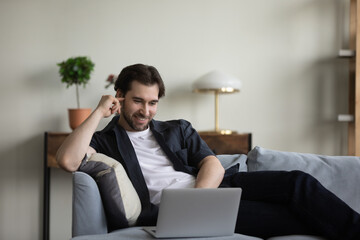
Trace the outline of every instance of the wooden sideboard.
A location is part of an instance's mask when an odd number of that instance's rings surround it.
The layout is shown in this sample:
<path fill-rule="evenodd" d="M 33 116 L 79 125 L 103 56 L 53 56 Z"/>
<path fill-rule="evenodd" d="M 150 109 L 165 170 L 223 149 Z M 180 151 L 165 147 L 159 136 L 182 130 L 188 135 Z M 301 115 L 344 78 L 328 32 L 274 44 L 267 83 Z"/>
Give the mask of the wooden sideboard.
<path fill-rule="evenodd" d="M 46 149 L 47 167 L 59 167 L 56 161 L 56 153 L 59 148 L 64 141 L 65 139 L 70 133 L 62 133 L 49 132 L 45 133 L 45 144 L 47 145 Z"/>
<path fill-rule="evenodd" d="M 44 198 L 43 221 L 43 240 L 49 240 L 49 209 L 50 201 L 49 203 L 50 195 L 50 168 L 57 168 L 59 167 L 55 159 L 56 153 L 59 148 L 69 133 L 49 132 L 45 132 L 44 143 Z M 201 137 L 216 154 L 234 154 L 238 153 L 247 154 L 251 150 L 252 138 L 251 133 L 238 134 L 224 135 L 216 133 L 205 133 L 199 132 Z"/>
<path fill-rule="evenodd" d="M 224 135 L 217 133 L 204 133 L 200 132 L 199 134 L 202 139 L 206 142 L 210 149 L 216 154 L 238 154 L 236 153 L 246 154 L 250 151 L 252 146 L 252 137 L 251 133 L 233 134 L 228 135 Z"/>
<path fill-rule="evenodd" d="M 70 133 L 65 133 L 45 132 L 44 139 L 44 192 L 43 199 L 44 203 L 43 210 L 43 240 L 49 240 L 49 236 L 50 204 L 50 178 L 51 168 L 59 168 L 59 167 L 56 161 L 56 153 L 59 148 L 65 139 Z"/>

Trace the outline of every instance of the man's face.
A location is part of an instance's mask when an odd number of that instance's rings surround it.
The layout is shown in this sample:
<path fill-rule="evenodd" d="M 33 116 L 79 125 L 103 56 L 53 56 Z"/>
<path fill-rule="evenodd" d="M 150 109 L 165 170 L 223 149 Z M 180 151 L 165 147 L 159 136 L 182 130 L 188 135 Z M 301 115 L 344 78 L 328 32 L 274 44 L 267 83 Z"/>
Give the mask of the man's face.
<path fill-rule="evenodd" d="M 159 89 L 157 83 L 151 86 L 147 86 L 142 84 L 137 81 L 132 81 L 130 90 L 128 91 L 124 97 L 124 101 L 122 102 L 121 115 L 119 123 L 125 130 L 130 131 L 142 131 L 147 129 L 150 122 L 155 115 L 157 110 Z M 117 96 L 119 97 L 120 93 L 118 91 Z"/>

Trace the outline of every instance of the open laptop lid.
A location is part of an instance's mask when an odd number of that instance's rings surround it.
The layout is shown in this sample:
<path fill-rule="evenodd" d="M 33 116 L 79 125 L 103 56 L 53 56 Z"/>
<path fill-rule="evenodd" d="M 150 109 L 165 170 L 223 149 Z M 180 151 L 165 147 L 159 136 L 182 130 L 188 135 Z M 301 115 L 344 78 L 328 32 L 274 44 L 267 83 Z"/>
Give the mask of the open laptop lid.
<path fill-rule="evenodd" d="M 185 237 L 199 237 L 222 236 L 233 235 L 237 218 L 238 210 L 240 202 L 241 192 L 241 188 L 196 189 L 192 187 L 187 189 L 163 189 L 157 223 L 155 237 L 160 238 Z"/>

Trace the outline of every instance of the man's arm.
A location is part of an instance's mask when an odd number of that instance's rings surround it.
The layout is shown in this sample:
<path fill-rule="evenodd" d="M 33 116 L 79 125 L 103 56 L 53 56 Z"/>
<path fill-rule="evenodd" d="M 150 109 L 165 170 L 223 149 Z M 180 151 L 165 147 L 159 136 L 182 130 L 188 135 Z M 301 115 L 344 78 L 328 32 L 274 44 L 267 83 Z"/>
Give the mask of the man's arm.
<path fill-rule="evenodd" d="M 124 100 L 121 98 L 116 98 L 112 96 L 108 95 L 102 97 L 97 107 L 86 120 L 69 135 L 59 149 L 56 155 L 56 159 L 60 167 L 67 171 L 76 171 L 80 165 L 82 160 L 86 153 L 94 153 L 95 151 L 90 145 L 89 147 L 92 136 L 96 130 L 99 123 L 104 117 L 108 117 L 116 112 L 120 113 L 120 109 L 121 109 L 119 101 Z"/>
<path fill-rule="evenodd" d="M 199 164 L 199 169 L 200 169 L 198 174 L 196 180 L 195 188 L 217 188 L 220 184 L 223 179 L 225 171 L 220 162 L 215 156 L 208 156 L 201 160 Z"/>

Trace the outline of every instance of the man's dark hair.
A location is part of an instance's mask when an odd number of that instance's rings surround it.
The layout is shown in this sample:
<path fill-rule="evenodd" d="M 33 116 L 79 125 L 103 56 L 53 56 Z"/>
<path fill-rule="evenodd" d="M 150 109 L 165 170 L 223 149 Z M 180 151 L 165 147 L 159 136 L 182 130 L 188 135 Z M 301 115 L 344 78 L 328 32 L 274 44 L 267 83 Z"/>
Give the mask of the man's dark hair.
<path fill-rule="evenodd" d="M 151 86 L 157 83 L 159 90 L 158 98 L 164 97 L 165 93 L 165 87 L 162 79 L 159 73 L 155 67 L 142 64 L 135 64 L 126 67 L 121 71 L 115 83 L 114 87 L 115 91 L 120 90 L 124 96 L 130 90 L 132 81 L 137 81 L 142 84 L 147 86 Z"/>

